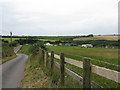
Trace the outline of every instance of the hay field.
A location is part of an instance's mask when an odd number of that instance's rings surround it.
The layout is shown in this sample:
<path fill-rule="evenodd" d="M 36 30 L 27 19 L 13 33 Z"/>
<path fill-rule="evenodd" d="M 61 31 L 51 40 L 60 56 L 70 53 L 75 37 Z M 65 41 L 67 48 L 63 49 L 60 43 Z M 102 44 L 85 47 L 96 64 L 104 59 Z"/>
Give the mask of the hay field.
<path fill-rule="evenodd" d="M 83 37 L 72 39 L 75 40 L 83 41 L 86 40 L 115 40 L 115 41 L 119 39 L 119 36 L 117 35 L 113 36 L 115 35 L 103 35 L 99 36 L 97 35 L 93 37 Z"/>

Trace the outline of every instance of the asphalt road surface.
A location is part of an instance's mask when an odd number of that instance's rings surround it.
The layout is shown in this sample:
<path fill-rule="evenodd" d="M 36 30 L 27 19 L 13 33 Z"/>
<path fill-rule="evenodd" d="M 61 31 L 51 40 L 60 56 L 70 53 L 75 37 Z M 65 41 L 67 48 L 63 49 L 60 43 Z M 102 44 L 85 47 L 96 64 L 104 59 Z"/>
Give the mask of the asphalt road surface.
<path fill-rule="evenodd" d="M 0 69 L 2 69 L 2 75 L 1 73 L 0 77 L 2 77 L 2 88 L 15 88 L 19 87 L 21 80 L 22 80 L 25 67 L 25 64 L 28 58 L 28 56 L 23 54 L 17 54 L 17 55 L 17 57 L 9 61 L 8 61 L 5 63 L 1 65 L 0 64 Z M 22 47 L 20 46 L 14 51 L 17 53 L 17 51 Z M 0 83 L 1 85 L 1 81 Z"/>
<path fill-rule="evenodd" d="M 17 54 L 17 57 L 12 60 L 11 60 L 7 62 L 2 65 L 2 88 L 17 88 L 18 87 L 23 76 L 24 68 L 25 68 L 25 64 L 28 58 L 28 56 L 26 55 L 21 54 Z"/>
<path fill-rule="evenodd" d="M 20 49 L 22 46 L 23 45 L 20 45 L 14 49 L 14 52 L 17 53 Z"/>

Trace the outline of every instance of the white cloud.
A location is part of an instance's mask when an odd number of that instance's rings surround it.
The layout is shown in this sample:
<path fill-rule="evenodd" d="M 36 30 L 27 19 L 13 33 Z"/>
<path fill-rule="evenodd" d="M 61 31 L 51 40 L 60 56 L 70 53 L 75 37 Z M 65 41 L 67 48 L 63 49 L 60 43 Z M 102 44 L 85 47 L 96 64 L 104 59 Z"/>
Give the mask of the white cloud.
<path fill-rule="evenodd" d="M 83 34 L 87 34 L 91 33 L 96 34 L 100 33 L 103 34 L 108 34 L 117 33 L 117 17 L 118 11 L 117 9 L 118 5 L 118 0 L 72 0 L 4 0 L 0 1 L 3 5 L 3 16 L 4 14 L 3 23 L 3 34 L 7 34 L 11 31 L 12 31 L 16 34 L 20 34 L 33 35 L 68 35 Z"/>

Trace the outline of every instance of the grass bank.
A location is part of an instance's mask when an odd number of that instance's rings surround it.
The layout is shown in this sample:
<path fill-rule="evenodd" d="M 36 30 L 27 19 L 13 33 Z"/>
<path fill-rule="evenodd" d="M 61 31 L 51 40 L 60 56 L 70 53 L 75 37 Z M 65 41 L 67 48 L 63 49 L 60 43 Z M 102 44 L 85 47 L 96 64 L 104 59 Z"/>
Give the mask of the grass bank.
<path fill-rule="evenodd" d="M 17 57 L 18 56 L 14 54 L 13 56 L 2 58 L 1 62 L 0 63 L 1 64 L 2 64 L 13 59 Z"/>
<path fill-rule="evenodd" d="M 56 67 L 54 67 L 54 74 L 53 72 L 51 76 L 50 66 L 50 62 L 46 68 L 45 65 L 40 64 L 40 55 L 39 53 L 33 56 L 32 55 L 28 53 L 30 46 L 31 45 L 25 45 L 21 48 L 21 52 L 24 53 L 28 54 L 29 55 L 29 59 L 26 64 L 26 67 L 24 73 L 24 77 L 22 81 L 21 82 L 20 88 L 81 88 L 82 86 L 76 81 L 71 77 L 69 75 L 65 74 L 65 82 L 64 86 L 61 86 L 60 83 L 60 70 Z"/>

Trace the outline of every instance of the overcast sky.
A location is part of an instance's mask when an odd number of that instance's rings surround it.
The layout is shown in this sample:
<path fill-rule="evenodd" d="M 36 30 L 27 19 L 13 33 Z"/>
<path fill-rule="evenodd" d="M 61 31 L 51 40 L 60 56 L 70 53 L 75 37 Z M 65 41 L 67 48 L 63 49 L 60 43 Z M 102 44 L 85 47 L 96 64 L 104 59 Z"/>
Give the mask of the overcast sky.
<path fill-rule="evenodd" d="M 118 32 L 118 1 L 120 0 L 0 0 L 0 12 L 3 12 L 1 13 L 0 14 L 0 28 L 0 34 L 4 35 L 8 35 L 10 31 L 12 31 L 14 35 L 75 35 L 94 34 L 117 34 Z"/>

